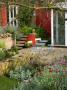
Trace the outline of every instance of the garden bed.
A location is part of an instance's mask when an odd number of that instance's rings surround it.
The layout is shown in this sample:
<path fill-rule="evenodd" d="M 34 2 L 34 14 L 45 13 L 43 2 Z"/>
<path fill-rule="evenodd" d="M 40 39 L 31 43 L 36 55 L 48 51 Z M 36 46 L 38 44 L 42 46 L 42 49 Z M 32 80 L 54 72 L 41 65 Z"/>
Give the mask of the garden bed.
<path fill-rule="evenodd" d="M 67 49 L 63 48 L 48 48 L 44 47 L 46 48 L 38 47 L 31 47 L 33 48 L 24 49 L 20 50 L 19 53 L 11 58 L 7 59 L 9 60 L 0 61 L 0 75 L 1 75 L 0 77 L 2 77 L 2 75 L 4 75 L 8 76 L 12 79 L 14 79 L 18 80 L 19 83 L 16 87 L 16 85 L 11 87 L 10 85 L 8 86 L 14 90 L 20 90 L 18 89 L 23 90 L 45 90 L 46 87 L 46 90 L 61 90 L 62 87 L 62 90 L 64 90 L 65 87 L 65 90 L 67 89 L 67 79 L 66 81 L 67 75 Z M 60 82 L 61 80 L 61 84 Z M 4 90 L 3 88 L 2 90 Z"/>
<path fill-rule="evenodd" d="M 45 64 L 43 67 L 42 64 L 39 64 L 35 62 L 36 63 L 30 63 L 20 67 L 14 70 L 11 70 L 9 74 L 10 76 L 10 78 L 14 78 L 18 80 L 19 81 L 21 82 L 17 85 L 18 86 L 11 90 L 66 90 L 67 88 L 67 78 L 66 80 L 67 76 L 67 57 L 65 57 L 63 58 L 59 60 L 59 59 L 56 61 L 52 63 Z"/>
<path fill-rule="evenodd" d="M 34 48 L 23 49 L 18 52 L 20 53 L 10 58 L 5 61 L 4 59 L 4 61 L 0 61 L 0 75 L 4 74 L 5 73 L 11 69 L 12 68 L 16 68 L 22 66 L 20 65 L 25 65 L 26 63 L 26 65 L 30 63 L 33 64 L 42 65 L 49 64 L 53 64 L 51 63 L 56 62 L 61 59 L 65 56 L 67 56 L 67 49 L 63 48 L 40 48 L 32 47 Z"/>

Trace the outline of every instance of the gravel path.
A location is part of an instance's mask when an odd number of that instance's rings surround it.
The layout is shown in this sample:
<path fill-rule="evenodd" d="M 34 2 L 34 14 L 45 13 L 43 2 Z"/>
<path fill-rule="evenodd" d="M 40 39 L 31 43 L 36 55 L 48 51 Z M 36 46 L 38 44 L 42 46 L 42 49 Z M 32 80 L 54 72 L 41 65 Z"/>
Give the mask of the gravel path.
<path fill-rule="evenodd" d="M 53 63 L 51 62 L 56 61 L 64 57 L 65 56 L 67 56 L 67 48 L 58 48 L 48 47 L 50 48 L 44 47 L 45 48 L 41 47 L 31 47 L 33 48 L 29 48 L 20 50 L 18 55 L 14 57 L 23 57 L 25 55 L 29 55 L 30 52 L 32 54 L 30 56 L 34 58 L 35 59 L 39 60 L 41 63 Z M 34 55 L 35 56 L 33 56 L 33 55 Z"/>

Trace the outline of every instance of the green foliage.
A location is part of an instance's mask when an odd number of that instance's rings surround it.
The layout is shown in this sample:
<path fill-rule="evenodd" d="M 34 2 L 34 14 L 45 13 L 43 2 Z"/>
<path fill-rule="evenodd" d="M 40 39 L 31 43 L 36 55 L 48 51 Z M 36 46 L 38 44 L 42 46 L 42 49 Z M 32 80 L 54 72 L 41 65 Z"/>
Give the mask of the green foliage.
<path fill-rule="evenodd" d="M 13 46 L 11 49 L 11 51 L 16 53 L 17 55 L 18 53 L 18 47 L 17 46 Z"/>
<path fill-rule="evenodd" d="M 20 33 L 21 31 L 24 35 L 28 35 L 31 34 L 33 29 L 35 28 L 36 36 L 41 38 L 42 39 L 46 38 L 45 37 L 45 30 L 39 27 L 33 26 L 29 26 L 31 27 L 24 25 L 26 26 L 24 26 L 20 29 Z"/>
<path fill-rule="evenodd" d="M 22 27 L 20 31 L 25 35 L 30 35 L 28 34 L 32 33 L 32 27 L 26 26 L 26 25 Z"/>
<path fill-rule="evenodd" d="M 30 73 L 28 70 L 28 73 L 27 72 L 23 71 L 22 74 L 21 78 L 22 77 L 23 78 L 22 81 L 24 79 L 26 75 L 28 76 L 27 79 L 28 77 L 27 81 L 25 78 L 26 81 L 25 82 L 21 82 L 18 86 L 18 88 L 14 89 L 14 90 L 18 89 L 16 90 L 66 90 L 67 88 L 67 79 L 63 76 L 63 72 L 61 75 L 61 71 L 58 75 L 57 77 L 57 73 L 51 73 L 47 70 L 48 71 L 44 72 L 45 73 L 41 76 L 34 76 L 33 78 L 29 78 Z M 54 79 L 53 75 L 56 76 Z M 28 74 L 26 74 L 24 73 L 26 73 Z"/>
<path fill-rule="evenodd" d="M 30 65 L 27 67 L 22 68 L 21 66 L 21 68 L 14 71 L 13 70 L 13 74 L 11 75 L 15 75 L 12 77 L 16 76 L 20 77 L 21 82 L 18 84 L 17 88 L 12 89 L 15 90 L 66 90 L 67 88 L 67 83 L 66 72 L 62 71 L 65 70 L 66 70 L 61 63 L 61 66 L 58 61 L 58 65 L 57 63 L 51 65 L 47 65 L 43 67 L 38 67 L 40 68 L 36 67 L 37 68 L 32 68 L 32 65 L 30 68 Z M 57 73 L 57 70 L 61 70 L 59 71 Z M 63 61 L 65 61 L 64 59 Z"/>
<path fill-rule="evenodd" d="M 32 43 L 30 43 L 26 42 L 24 46 L 25 48 L 33 46 L 32 45 Z"/>
<path fill-rule="evenodd" d="M 46 29 L 41 28 L 43 27 L 34 26 L 36 25 L 32 26 L 32 28 L 35 28 L 35 31 L 38 38 L 39 36 L 42 40 L 46 39 L 47 41 L 50 37 L 46 31 Z"/>
<path fill-rule="evenodd" d="M 0 25 L 0 34 L 4 33 L 4 31 L 2 27 Z"/>
<path fill-rule="evenodd" d="M 5 44 L 4 40 L 0 40 L 0 48 L 3 48 L 1 49 L 5 48 Z"/>
<path fill-rule="evenodd" d="M 18 52 L 18 51 L 17 47 L 13 47 L 9 50 L 4 50 L 5 54 L 6 54 L 6 58 L 12 57 L 13 56 L 17 54 Z"/>
<path fill-rule="evenodd" d="M 6 30 L 6 32 L 12 34 L 14 31 L 13 27 L 8 26 Z"/>
<path fill-rule="evenodd" d="M 13 48 L 9 50 L 1 49 L 0 50 L 0 60 L 3 60 L 11 57 L 17 54 L 18 54 L 18 51 L 17 47 L 13 47 Z"/>
<path fill-rule="evenodd" d="M 22 86 L 21 83 L 19 84 L 17 89 L 20 90 L 66 90 L 67 89 L 66 82 L 67 84 L 67 79 L 63 78 L 62 79 L 60 78 L 52 78 L 54 77 L 47 78 L 47 75 L 46 77 L 44 76 L 45 77 L 41 76 L 39 77 L 34 77 L 33 80 L 27 83 L 22 83 Z M 19 87 L 20 87 L 20 88 L 19 89 Z"/>
<path fill-rule="evenodd" d="M 45 30 L 39 27 L 36 27 L 36 30 L 35 28 L 37 36 L 41 38 L 41 39 L 45 39 Z"/>
<path fill-rule="evenodd" d="M 12 34 L 12 38 L 15 39 L 16 33 L 14 29 L 16 29 L 10 26 L 8 26 L 6 30 L 6 33 L 8 33 Z"/>
<path fill-rule="evenodd" d="M 0 50 L 0 60 L 5 59 L 6 54 L 5 53 L 1 48 Z"/>
<path fill-rule="evenodd" d="M 20 7 L 19 9 L 19 13 L 17 17 L 19 22 L 19 26 L 21 27 L 25 25 L 30 25 L 31 23 L 33 12 L 34 11 L 30 8 L 26 7 Z M 25 1 L 24 0 L 24 2 L 25 2 Z M 27 4 L 28 4 L 28 3 L 27 2 Z"/>
<path fill-rule="evenodd" d="M 36 70 L 34 68 L 32 69 L 32 67 L 30 68 L 29 67 L 26 68 L 26 67 L 21 67 L 19 69 L 12 70 L 9 72 L 10 78 L 14 78 L 14 79 L 22 80 L 23 81 L 23 80 L 26 80 L 31 78 L 32 74 L 34 74 Z M 34 69 L 34 70 L 33 70 Z"/>

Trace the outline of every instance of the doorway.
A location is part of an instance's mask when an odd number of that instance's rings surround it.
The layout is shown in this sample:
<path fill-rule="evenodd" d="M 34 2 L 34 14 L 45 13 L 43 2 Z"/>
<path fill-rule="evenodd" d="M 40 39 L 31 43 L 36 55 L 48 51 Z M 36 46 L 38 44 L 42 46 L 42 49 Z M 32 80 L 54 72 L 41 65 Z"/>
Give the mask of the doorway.
<path fill-rule="evenodd" d="M 53 31 L 54 35 L 54 45 L 65 45 L 65 15 L 64 11 L 60 12 L 62 11 L 56 10 L 54 12 L 54 33 Z"/>

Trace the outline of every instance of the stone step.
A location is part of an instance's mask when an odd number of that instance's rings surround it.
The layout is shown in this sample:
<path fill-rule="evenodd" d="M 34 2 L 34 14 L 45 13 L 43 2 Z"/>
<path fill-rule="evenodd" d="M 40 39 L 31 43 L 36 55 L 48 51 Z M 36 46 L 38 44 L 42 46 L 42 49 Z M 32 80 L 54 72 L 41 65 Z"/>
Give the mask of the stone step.
<path fill-rule="evenodd" d="M 48 40 L 42 40 L 38 42 L 37 41 L 36 46 L 45 46 L 45 45 L 47 41 Z"/>
<path fill-rule="evenodd" d="M 20 47 L 24 46 L 24 44 L 15 44 Z"/>
<path fill-rule="evenodd" d="M 20 50 L 24 47 L 17 47 L 18 50 Z"/>
<path fill-rule="evenodd" d="M 23 36 L 18 39 L 17 40 L 17 44 L 16 44 L 19 49 L 23 47 L 24 47 L 25 43 L 27 39 L 27 36 Z"/>
<path fill-rule="evenodd" d="M 27 38 L 21 38 L 16 40 L 20 41 L 21 39 L 21 41 L 25 40 L 26 42 Z"/>
<path fill-rule="evenodd" d="M 39 43 L 47 43 L 49 41 L 47 40 L 43 40 L 39 41 Z"/>
<path fill-rule="evenodd" d="M 18 41 L 17 44 L 25 44 L 26 41 Z"/>
<path fill-rule="evenodd" d="M 36 43 L 36 46 L 45 46 L 45 44 L 43 43 Z"/>

